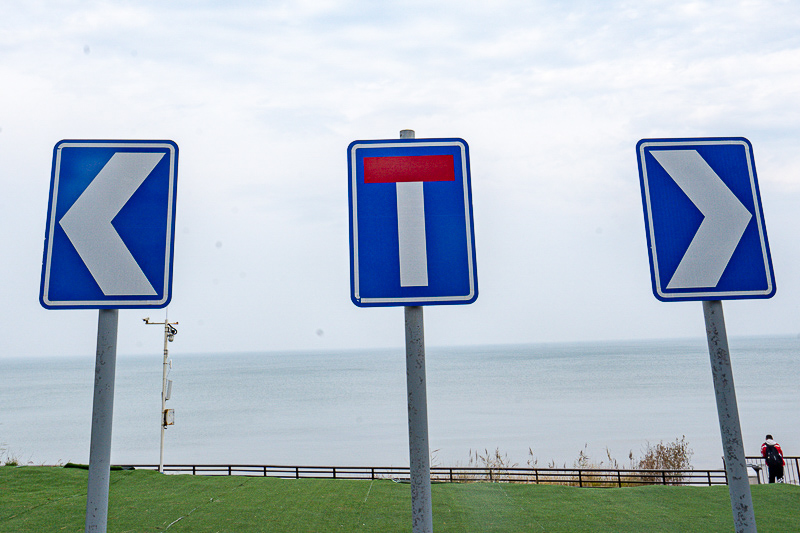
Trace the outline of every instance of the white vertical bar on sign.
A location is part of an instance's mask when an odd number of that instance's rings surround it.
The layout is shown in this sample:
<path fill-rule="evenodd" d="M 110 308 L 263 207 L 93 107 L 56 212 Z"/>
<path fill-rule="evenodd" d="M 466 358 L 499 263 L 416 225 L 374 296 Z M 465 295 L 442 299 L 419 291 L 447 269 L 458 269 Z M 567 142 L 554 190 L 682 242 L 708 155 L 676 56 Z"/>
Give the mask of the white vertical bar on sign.
<path fill-rule="evenodd" d="M 397 182 L 396 187 L 398 222 L 399 255 L 400 269 L 400 285 L 404 287 L 428 285 L 427 257 L 423 185 L 423 182 Z"/>

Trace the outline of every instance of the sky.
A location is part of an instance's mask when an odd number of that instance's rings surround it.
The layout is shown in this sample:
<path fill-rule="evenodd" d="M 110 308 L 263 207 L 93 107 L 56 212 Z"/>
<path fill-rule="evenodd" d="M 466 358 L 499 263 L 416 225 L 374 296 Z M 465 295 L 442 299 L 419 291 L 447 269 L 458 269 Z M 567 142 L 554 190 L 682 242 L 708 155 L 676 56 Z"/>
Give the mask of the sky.
<path fill-rule="evenodd" d="M 469 142 L 479 294 L 475 304 L 425 308 L 425 343 L 434 346 L 701 337 L 705 332 L 700 302 L 661 303 L 652 295 L 635 145 L 642 138 L 737 136 L 752 142 L 777 285 L 773 299 L 725 302 L 728 335 L 797 335 L 800 297 L 798 225 L 800 174 L 800 4 L 789 1 L 628 1 L 362 2 L 348 0 L 236 1 L 8 1 L 0 4 L 0 236 L 5 248 L 0 270 L 0 357 L 93 355 L 96 347 L 97 310 L 43 310 L 38 298 L 53 147 L 61 139 L 170 139 L 180 150 L 172 301 L 167 312 L 180 331 L 171 350 L 185 353 L 314 350 L 404 346 L 403 311 L 399 308 L 358 308 L 350 301 L 346 149 L 353 140 L 398 138 L 401 129 L 414 129 L 418 138 L 459 137 Z M 121 310 L 119 321 L 119 354 L 158 353 L 163 337 L 141 319 L 164 320 L 165 310 Z"/>

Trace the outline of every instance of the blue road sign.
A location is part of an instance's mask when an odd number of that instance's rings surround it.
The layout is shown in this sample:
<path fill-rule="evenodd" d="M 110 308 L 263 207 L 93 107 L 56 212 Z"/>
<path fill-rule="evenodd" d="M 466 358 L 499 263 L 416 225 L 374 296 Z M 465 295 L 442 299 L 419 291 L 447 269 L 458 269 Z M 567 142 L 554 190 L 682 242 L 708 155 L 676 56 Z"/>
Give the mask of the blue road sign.
<path fill-rule="evenodd" d="M 654 296 L 662 301 L 711 300 L 773 297 L 776 289 L 751 144 L 745 138 L 698 138 L 694 139 L 645 139 L 636 144 Z"/>
<path fill-rule="evenodd" d="M 173 141 L 64 140 L 56 144 L 54 150 L 39 302 L 47 309 L 103 308 L 160 308 L 168 305 L 171 295 L 178 147 Z"/>
<path fill-rule="evenodd" d="M 357 306 L 407 306 L 441 304 L 468 304 L 474 302 L 478 295 L 472 210 L 468 145 L 463 139 L 401 139 L 355 141 L 348 146 L 351 272 L 351 299 Z"/>

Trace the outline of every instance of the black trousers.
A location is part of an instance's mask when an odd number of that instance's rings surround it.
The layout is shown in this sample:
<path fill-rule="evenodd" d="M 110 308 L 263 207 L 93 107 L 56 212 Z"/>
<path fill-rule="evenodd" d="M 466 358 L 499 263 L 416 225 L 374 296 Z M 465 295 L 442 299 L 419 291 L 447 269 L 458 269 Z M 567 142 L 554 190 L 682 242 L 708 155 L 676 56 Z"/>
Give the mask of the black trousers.
<path fill-rule="evenodd" d="M 777 466 L 768 466 L 769 478 L 769 483 L 775 483 L 776 479 L 782 479 L 784 474 L 784 469 L 782 464 Z"/>

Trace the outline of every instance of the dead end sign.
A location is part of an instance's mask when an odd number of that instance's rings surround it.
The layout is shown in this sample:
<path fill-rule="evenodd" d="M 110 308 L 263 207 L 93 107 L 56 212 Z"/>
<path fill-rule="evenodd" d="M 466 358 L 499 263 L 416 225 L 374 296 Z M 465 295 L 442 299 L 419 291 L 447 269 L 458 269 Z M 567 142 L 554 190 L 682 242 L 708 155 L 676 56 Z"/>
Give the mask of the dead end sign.
<path fill-rule="evenodd" d="M 348 148 L 350 231 L 351 298 L 357 306 L 395 306 L 473 303 L 478 294 L 472 209 L 468 144 L 462 139 L 406 139 L 354 141 Z"/>

